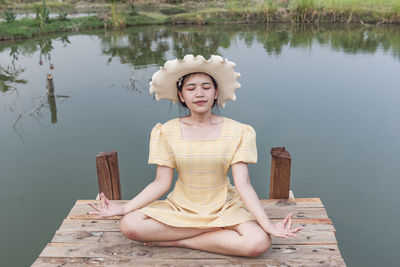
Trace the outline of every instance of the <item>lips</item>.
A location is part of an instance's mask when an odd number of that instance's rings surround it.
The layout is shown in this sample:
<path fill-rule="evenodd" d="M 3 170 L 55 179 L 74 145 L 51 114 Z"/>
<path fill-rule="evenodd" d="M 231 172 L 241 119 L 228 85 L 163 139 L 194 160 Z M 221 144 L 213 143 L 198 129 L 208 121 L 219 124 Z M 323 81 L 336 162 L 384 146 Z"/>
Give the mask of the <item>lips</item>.
<path fill-rule="evenodd" d="M 202 105 L 207 103 L 207 101 L 198 101 L 194 103 L 197 105 Z"/>

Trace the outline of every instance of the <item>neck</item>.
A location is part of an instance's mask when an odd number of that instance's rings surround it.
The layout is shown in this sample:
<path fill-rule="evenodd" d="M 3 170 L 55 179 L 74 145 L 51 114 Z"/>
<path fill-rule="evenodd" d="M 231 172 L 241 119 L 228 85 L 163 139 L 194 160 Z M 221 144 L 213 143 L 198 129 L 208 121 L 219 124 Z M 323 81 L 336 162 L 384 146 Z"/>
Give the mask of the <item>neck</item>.
<path fill-rule="evenodd" d="M 205 113 L 195 113 L 191 112 L 191 113 L 188 117 L 193 124 L 202 125 L 207 124 L 211 124 L 213 119 L 215 116 L 210 109 L 210 111 L 209 111 Z"/>

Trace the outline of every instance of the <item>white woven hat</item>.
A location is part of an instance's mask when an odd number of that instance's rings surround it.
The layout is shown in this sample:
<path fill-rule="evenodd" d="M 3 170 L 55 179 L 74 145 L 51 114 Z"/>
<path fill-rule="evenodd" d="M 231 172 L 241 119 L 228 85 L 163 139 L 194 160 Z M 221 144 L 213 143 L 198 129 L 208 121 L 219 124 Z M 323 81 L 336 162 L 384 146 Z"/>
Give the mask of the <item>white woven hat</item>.
<path fill-rule="evenodd" d="M 178 79 L 187 74 L 191 73 L 200 72 L 208 74 L 214 78 L 217 84 L 219 93 L 218 98 L 218 105 L 224 107 L 227 100 L 236 100 L 235 90 L 241 87 L 240 83 L 236 80 L 240 77 L 240 73 L 234 72 L 235 63 L 222 58 L 221 56 L 213 55 L 207 61 L 201 54 L 195 57 L 192 55 L 187 55 L 181 60 L 168 60 L 162 68 L 153 74 L 150 84 L 150 93 L 155 93 L 156 100 L 163 99 L 173 100 L 174 104 L 178 102 L 177 87 L 177 83 Z"/>

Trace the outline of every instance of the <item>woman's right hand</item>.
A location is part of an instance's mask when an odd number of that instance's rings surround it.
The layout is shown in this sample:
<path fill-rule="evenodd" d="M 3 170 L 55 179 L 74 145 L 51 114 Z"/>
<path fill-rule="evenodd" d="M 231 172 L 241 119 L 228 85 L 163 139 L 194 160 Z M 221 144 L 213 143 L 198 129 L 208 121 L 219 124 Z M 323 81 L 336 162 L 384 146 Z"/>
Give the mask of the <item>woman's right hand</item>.
<path fill-rule="evenodd" d="M 108 199 L 106 197 L 103 192 L 100 194 L 101 206 L 99 207 L 94 203 L 88 203 L 88 205 L 92 207 L 95 211 L 91 212 L 88 213 L 91 215 L 96 215 L 99 217 L 108 217 L 121 215 L 125 215 L 125 210 L 124 206 L 119 204 L 113 203 Z"/>

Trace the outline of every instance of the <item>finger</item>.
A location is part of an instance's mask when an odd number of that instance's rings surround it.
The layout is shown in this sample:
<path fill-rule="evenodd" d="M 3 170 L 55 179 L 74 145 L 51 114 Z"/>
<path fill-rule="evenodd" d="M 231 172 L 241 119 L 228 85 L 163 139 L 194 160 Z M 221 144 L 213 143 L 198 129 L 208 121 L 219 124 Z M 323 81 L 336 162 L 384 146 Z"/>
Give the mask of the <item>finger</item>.
<path fill-rule="evenodd" d="M 104 194 L 105 193 L 101 193 L 100 195 L 101 203 L 101 207 L 106 207 L 105 198 L 106 198 Z"/>
<path fill-rule="evenodd" d="M 289 230 L 292 228 L 292 217 L 290 216 L 288 220 L 288 222 L 285 228 Z"/>
<path fill-rule="evenodd" d="M 290 231 L 293 233 L 295 233 L 304 229 L 301 227 L 297 227 L 299 228 L 296 228 Z"/>
<path fill-rule="evenodd" d="M 282 222 L 285 226 L 286 225 L 290 217 L 291 218 L 292 217 L 292 213 L 290 213 L 287 215 L 286 216 Z"/>
<path fill-rule="evenodd" d="M 100 212 L 100 209 L 93 203 L 88 203 L 89 207 L 90 206 L 97 211 Z"/>
<path fill-rule="evenodd" d="M 297 235 L 293 233 L 289 233 L 291 234 L 287 234 L 292 237 L 297 238 Z"/>
<path fill-rule="evenodd" d="M 288 236 L 284 234 L 275 234 L 277 235 L 272 235 L 279 238 L 288 238 Z"/>
<path fill-rule="evenodd" d="M 89 212 L 86 214 L 91 215 L 100 215 L 100 212 Z"/>
<path fill-rule="evenodd" d="M 106 205 L 109 206 L 111 203 L 109 199 L 104 196 Z"/>

